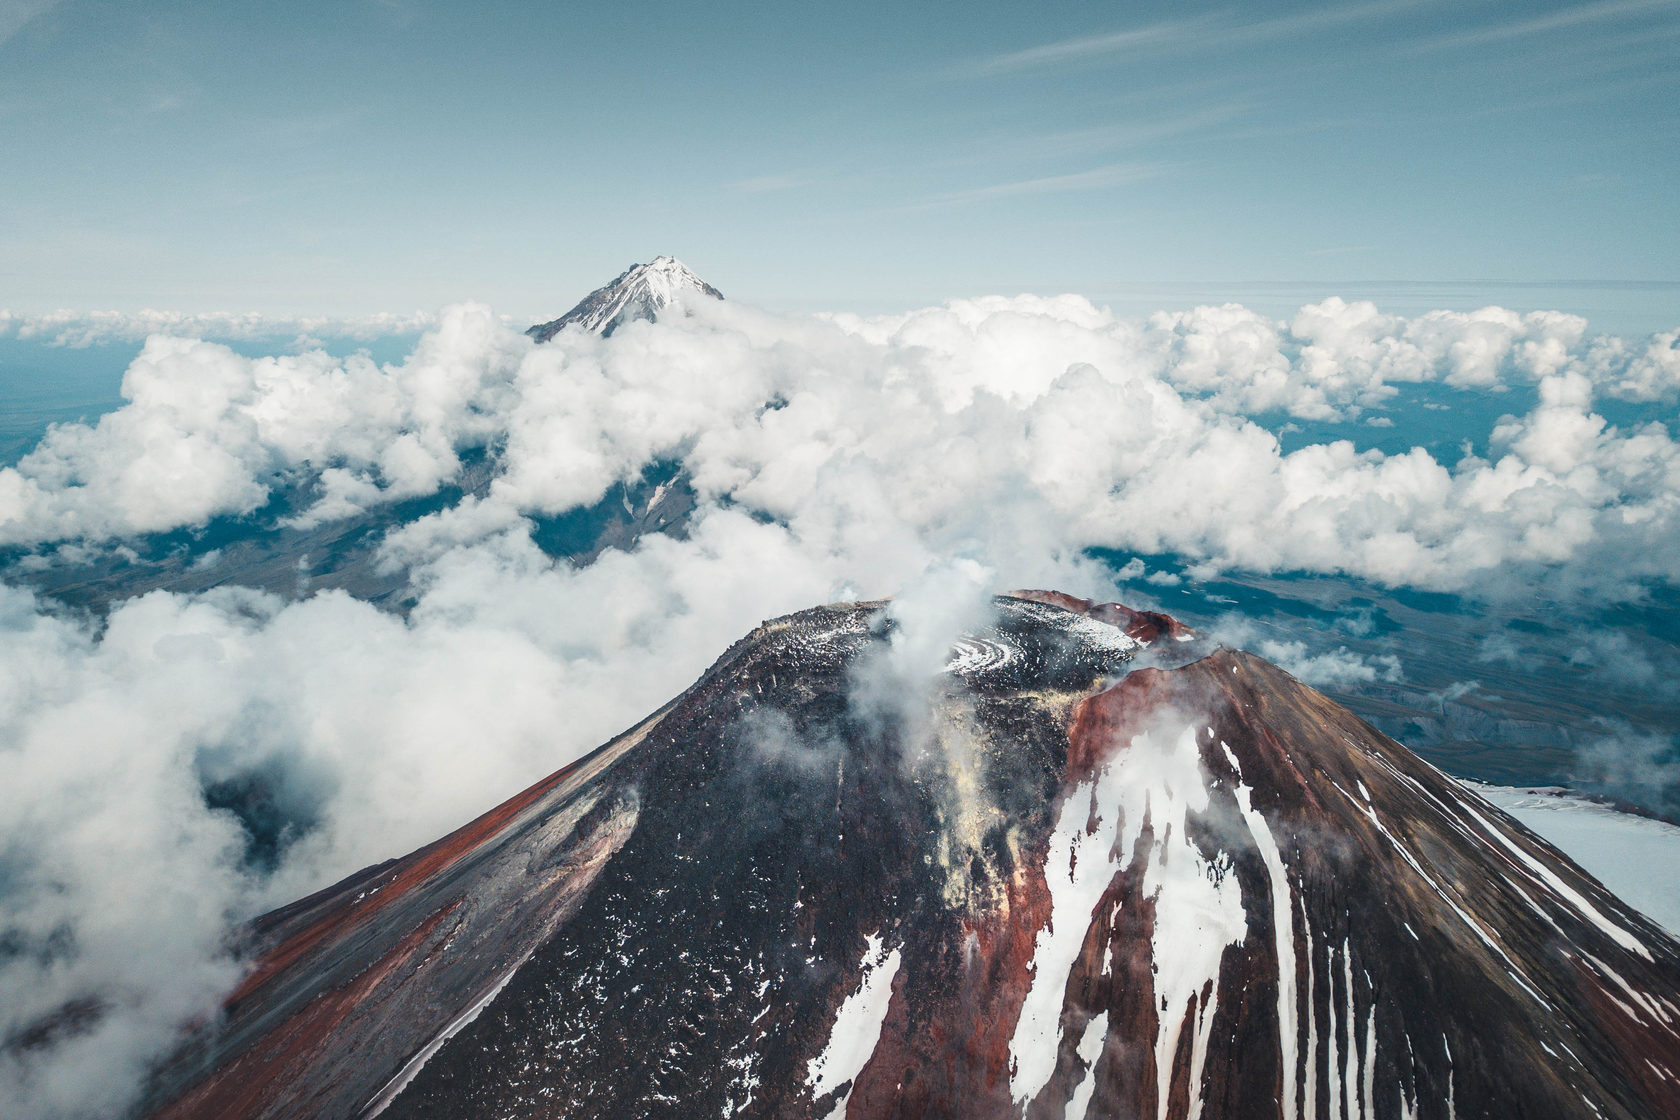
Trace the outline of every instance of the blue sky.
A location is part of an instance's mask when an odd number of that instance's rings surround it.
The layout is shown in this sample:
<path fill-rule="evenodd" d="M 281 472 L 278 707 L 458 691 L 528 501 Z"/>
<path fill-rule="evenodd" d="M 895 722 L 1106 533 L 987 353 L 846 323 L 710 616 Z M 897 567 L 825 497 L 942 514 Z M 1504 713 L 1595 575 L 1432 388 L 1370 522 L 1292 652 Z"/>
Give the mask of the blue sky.
<path fill-rule="evenodd" d="M 773 307 L 885 310 L 981 292 L 1078 291 L 1103 301 L 1161 285 L 1306 281 L 1335 288 L 1420 281 L 1648 282 L 1637 296 L 1680 325 L 1680 1 L 1606 0 L 1583 4 L 1403 3 L 1232 7 L 1155 4 L 914 5 L 508 4 L 484 7 L 387 0 L 273 4 L 0 0 L 0 306 L 16 309 L 158 307 L 328 314 L 431 307 L 470 296 L 517 316 L 555 313 L 632 261 L 671 251 L 730 295 Z"/>

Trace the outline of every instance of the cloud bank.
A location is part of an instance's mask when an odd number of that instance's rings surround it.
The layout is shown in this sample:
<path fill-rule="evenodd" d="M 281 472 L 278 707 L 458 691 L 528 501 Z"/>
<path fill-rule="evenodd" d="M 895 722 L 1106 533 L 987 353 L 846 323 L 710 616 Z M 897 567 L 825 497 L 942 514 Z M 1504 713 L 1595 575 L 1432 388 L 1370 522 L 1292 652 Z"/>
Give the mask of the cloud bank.
<path fill-rule="evenodd" d="M 327 337 L 355 341 L 371 341 L 396 335 L 416 334 L 434 325 L 437 316 L 422 312 L 407 314 L 383 313 L 358 317 L 291 317 L 246 313 L 188 313 L 154 310 L 134 312 L 61 310 L 53 312 L 29 313 L 0 309 L 0 338 L 14 338 L 72 348 L 140 341 L 158 333 L 187 338 L 211 338 L 233 341 L 270 340 L 291 336 L 305 342 Z"/>
<path fill-rule="evenodd" d="M 181 1024 L 212 1012 L 241 967 L 226 935 L 242 919 L 432 838 L 603 741 L 690 684 L 712 658 L 761 619 L 824 601 L 924 589 L 928 632 L 942 634 L 991 587 L 1046 586 L 1110 597 L 1115 575 L 1086 557 L 1087 547 L 1183 555 L 1206 568 L 1340 572 L 1391 585 L 1444 589 L 1498 587 L 1525 573 L 1548 574 L 1586 596 L 1613 601 L 1680 578 L 1680 452 L 1662 422 L 1618 429 L 1594 410 L 1600 397 L 1669 403 L 1680 386 L 1675 334 L 1634 341 L 1592 336 L 1574 316 L 1487 311 L 1398 318 L 1332 299 L 1278 323 L 1231 304 L 1127 323 L 1077 297 L 972 299 L 889 318 L 787 318 L 720 303 L 659 324 L 631 323 L 607 340 L 570 331 L 539 347 L 481 305 L 447 308 L 403 363 L 305 353 L 251 359 L 215 342 L 151 336 L 123 379 L 124 407 L 91 424 L 60 425 L 0 480 L 0 543 L 50 564 L 58 547 L 88 548 L 262 510 L 280 485 L 312 481 L 318 520 L 374 509 L 457 482 L 470 455 L 492 464 L 488 486 L 437 513 L 389 529 L 383 555 L 409 572 L 416 604 L 402 617 L 334 592 L 294 601 L 233 586 L 194 596 L 151 593 L 91 621 L 0 587 L 0 1094 L 28 1117 L 109 1115 L 134 1096 L 141 1072 Z M 1489 453 L 1442 463 L 1420 449 L 1390 456 L 1334 441 L 1287 452 L 1255 416 L 1354 417 L 1419 383 L 1529 390 L 1535 402 L 1487 432 Z M 580 567 L 547 557 L 532 539 L 533 520 L 595 502 L 654 462 L 681 462 L 699 503 L 684 538 L 655 535 Z M 1273 654 L 1322 684 L 1394 679 L 1398 664 L 1278 642 Z M 906 626 L 907 673 L 930 656 Z M 966 573 L 964 594 L 942 598 L 950 572 Z"/>
<path fill-rule="evenodd" d="M 1680 390 L 1680 331 L 1637 342 L 1586 334 L 1584 320 L 1560 313 L 1438 312 L 1406 320 L 1333 298 L 1278 323 L 1233 304 L 1122 322 L 1076 297 L 969 300 L 891 318 L 784 319 L 724 303 L 675 323 L 626 331 L 609 341 L 575 333 L 538 348 L 482 306 L 449 308 L 405 362 L 387 366 L 321 352 L 253 359 L 214 343 L 154 335 L 123 379 L 126 406 L 90 425 L 59 425 L 15 467 L 0 470 L 0 544 L 33 545 L 162 531 L 261 508 L 279 482 L 302 475 L 319 480 L 321 519 L 436 490 L 457 476 L 464 450 L 493 447 L 498 474 L 476 522 L 505 524 L 590 503 L 655 460 L 682 460 L 706 503 L 753 510 L 788 524 L 800 538 L 902 527 L 912 534 L 955 532 L 966 521 L 1028 518 L 1051 546 L 1174 551 L 1219 567 L 1344 573 L 1388 584 L 1457 590 L 1518 566 L 1573 565 L 1605 595 L 1630 595 L 1641 579 L 1673 579 L 1680 457 L 1663 423 L 1618 429 L 1593 410 L 1598 397 L 1669 403 Z M 1442 463 L 1420 449 L 1390 456 L 1334 441 L 1286 452 L 1255 417 L 1350 418 L 1421 382 L 1483 391 L 1525 386 L 1540 402 L 1489 431 L 1487 456 Z"/>

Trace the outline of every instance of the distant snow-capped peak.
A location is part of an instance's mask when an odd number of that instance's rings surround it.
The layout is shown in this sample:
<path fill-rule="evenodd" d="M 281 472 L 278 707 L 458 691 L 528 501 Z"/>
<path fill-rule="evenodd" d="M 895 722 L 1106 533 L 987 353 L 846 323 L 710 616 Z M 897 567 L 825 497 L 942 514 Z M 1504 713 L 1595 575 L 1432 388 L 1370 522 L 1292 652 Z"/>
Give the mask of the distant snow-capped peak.
<path fill-rule="evenodd" d="M 587 331 L 608 335 L 626 322 L 638 319 L 653 319 L 663 309 L 698 295 L 714 299 L 723 299 L 721 293 L 696 275 L 674 257 L 662 255 L 647 263 L 633 265 L 609 284 L 592 292 L 560 318 L 531 327 L 527 333 L 538 342 L 548 341 L 568 326 L 576 325 Z"/>

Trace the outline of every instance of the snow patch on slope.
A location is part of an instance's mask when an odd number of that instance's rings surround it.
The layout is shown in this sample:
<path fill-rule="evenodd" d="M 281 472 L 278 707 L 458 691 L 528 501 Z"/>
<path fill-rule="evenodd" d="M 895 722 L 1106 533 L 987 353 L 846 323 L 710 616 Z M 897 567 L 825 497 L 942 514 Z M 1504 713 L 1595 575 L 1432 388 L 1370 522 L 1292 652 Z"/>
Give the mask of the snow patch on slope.
<path fill-rule="evenodd" d="M 900 968 L 901 954 L 897 948 L 882 956 L 883 941 L 878 933 L 867 936 L 867 947 L 862 960 L 863 975 L 859 988 L 845 999 L 838 1010 L 829 1040 L 822 1053 L 808 1063 L 806 1082 L 815 1100 L 854 1080 L 868 1062 L 878 1043 L 891 998 L 893 982 Z M 844 1117 L 850 1094 L 850 1088 L 831 1113 L 831 1120 Z"/>
<path fill-rule="evenodd" d="M 1156 1005 L 1161 1011 L 1155 1046 L 1158 1070 L 1168 1079 L 1183 1028 L 1190 1028 L 1190 1117 L 1199 1116 L 1201 1075 L 1218 994 L 1219 967 L 1226 948 L 1247 939 L 1247 921 L 1238 884 L 1225 857 L 1209 861 L 1190 838 L 1189 816 L 1208 809 L 1208 779 L 1201 762 L 1194 721 L 1177 730 L 1162 725 L 1133 738 L 1092 780 L 1077 787 L 1061 806 L 1047 855 L 1045 874 L 1051 897 L 1051 918 L 1035 941 L 1031 984 L 1010 1043 L 1012 1097 L 1025 1106 L 1045 1088 L 1054 1072 L 1059 1046 L 1060 1022 L 1069 978 L 1092 923 L 1094 912 L 1118 872 L 1142 865 L 1143 893 L 1154 898 L 1156 919 L 1151 942 Z M 1136 851 L 1147 819 L 1154 840 L 1146 851 Z M 1168 1104 L 1164 1085 L 1159 1097 L 1162 1117 Z"/>
<path fill-rule="evenodd" d="M 1061 1011 L 1069 976 L 1081 950 L 1095 910 L 1118 870 L 1115 810 L 1121 800 L 1123 775 L 1120 766 L 1109 766 L 1093 782 L 1079 786 L 1062 805 L 1049 846 L 1044 871 L 1051 899 L 1050 921 L 1037 935 L 1032 963 L 1032 981 L 1010 1041 L 1012 1098 L 1022 1102 L 1033 1100 L 1049 1081 L 1055 1069 Z M 1094 820 L 1094 827 L 1087 828 L 1087 819 Z"/>
<path fill-rule="evenodd" d="M 1077 1054 L 1086 1067 L 1085 1074 L 1064 1109 L 1064 1120 L 1085 1120 L 1096 1085 L 1096 1065 L 1106 1042 L 1108 1016 L 1106 1010 L 1088 1022 L 1077 1048 Z"/>
<path fill-rule="evenodd" d="M 1240 763 L 1229 745 L 1221 739 L 1220 746 L 1231 767 L 1235 781 L 1234 792 L 1239 810 L 1261 856 L 1268 876 L 1277 965 L 1279 1039 L 1282 1073 L 1281 1096 L 1284 1120 L 1291 1120 L 1299 1114 L 1296 1083 L 1299 1060 L 1297 1051 L 1298 985 L 1293 920 L 1293 901 L 1286 867 L 1265 816 L 1252 805 L 1252 789 L 1243 782 Z M 1215 733 L 1210 726 L 1207 730 L 1210 739 Z"/>
<path fill-rule="evenodd" d="M 1190 838 L 1188 814 L 1205 812 L 1208 805 L 1207 777 L 1202 767 L 1195 724 L 1191 722 L 1171 741 L 1161 732 L 1136 738 L 1126 755 L 1134 799 L 1141 791 L 1142 799 L 1128 807 L 1127 820 L 1141 827 L 1144 811 L 1150 812 L 1158 840 L 1149 854 L 1144 889 L 1157 900 L 1151 948 L 1155 969 L 1155 1003 L 1162 1008 L 1156 1042 L 1159 1118 L 1165 1120 L 1170 1102 L 1167 1090 L 1182 1029 L 1191 1028 L 1188 1120 L 1200 1117 L 1202 1076 L 1218 993 L 1218 975 L 1226 948 L 1246 941 L 1249 924 L 1229 858 L 1222 852 L 1210 863 Z"/>

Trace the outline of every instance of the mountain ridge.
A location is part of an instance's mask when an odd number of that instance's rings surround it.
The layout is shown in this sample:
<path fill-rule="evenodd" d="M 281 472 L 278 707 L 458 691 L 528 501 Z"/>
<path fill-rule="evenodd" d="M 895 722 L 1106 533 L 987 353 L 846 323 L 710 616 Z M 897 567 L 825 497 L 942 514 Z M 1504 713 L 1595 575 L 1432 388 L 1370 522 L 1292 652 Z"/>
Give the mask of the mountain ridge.
<path fill-rule="evenodd" d="M 569 326 L 608 336 L 627 322 L 654 318 L 666 308 L 697 296 L 722 300 L 722 293 L 697 276 L 673 256 L 661 255 L 650 262 L 632 265 L 612 281 L 593 291 L 570 310 L 556 319 L 532 326 L 526 333 L 539 343 L 547 342 Z"/>
<path fill-rule="evenodd" d="M 994 622 L 959 640 L 922 716 L 883 721 L 857 692 L 895 630 L 880 604 L 826 606 L 768 622 L 728 649 L 690 689 L 634 728 L 441 841 L 286 908 L 254 932 L 260 961 L 214 1030 L 203 1033 L 159 1074 L 151 1116 L 571 1115 L 986 1116 L 1674 1116 L 1680 1052 L 1680 946 L 1536 837 L 1322 695 L 1253 655 L 1217 648 L 1165 617 L 1043 592 L 996 599 Z"/>

